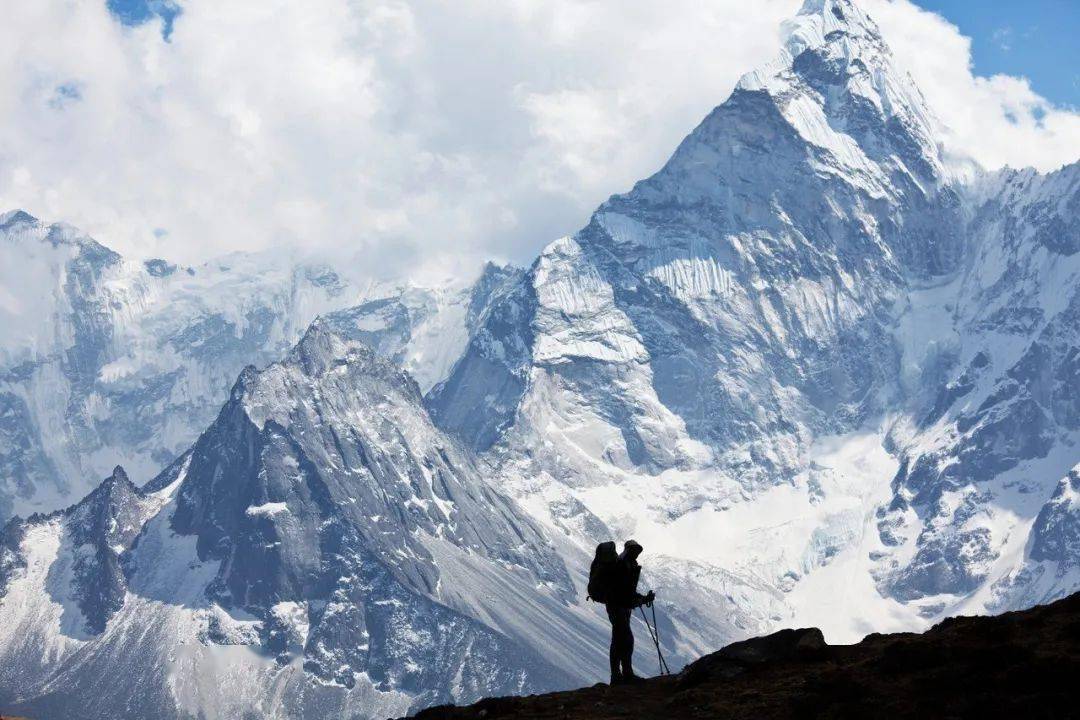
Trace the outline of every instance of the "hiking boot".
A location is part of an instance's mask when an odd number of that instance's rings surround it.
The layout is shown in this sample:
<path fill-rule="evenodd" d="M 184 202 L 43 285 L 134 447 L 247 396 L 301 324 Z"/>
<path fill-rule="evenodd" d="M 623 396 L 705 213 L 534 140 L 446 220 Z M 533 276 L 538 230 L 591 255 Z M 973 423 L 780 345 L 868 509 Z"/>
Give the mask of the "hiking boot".
<path fill-rule="evenodd" d="M 614 673 L 611 675 L 610 684 L 612 686 L 622 684 L 623 676 L 619 673 Z"/>
<path fill-rule="evenodd" d="M 624 674 L 621 678 L 621 684 L 630 685 L 637 685 L 645 682 L 645 679 L 635 674 L 631 673 L 629 674 Z"/>

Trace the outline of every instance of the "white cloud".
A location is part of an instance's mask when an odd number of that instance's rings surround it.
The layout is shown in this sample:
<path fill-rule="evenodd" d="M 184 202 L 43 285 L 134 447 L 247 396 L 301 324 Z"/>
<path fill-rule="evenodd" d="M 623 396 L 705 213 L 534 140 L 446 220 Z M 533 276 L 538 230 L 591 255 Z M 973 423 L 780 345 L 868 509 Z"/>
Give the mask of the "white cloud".
<path fill-rule="evenodd" d="M 1014 33 L 1011 27 L 1006 26 L 995 29 L 992 35 L 992 39 L 999 48 L 1006 52 L 1011 51 L 1013 44 L 1013 39 Z"/>
<path fill-rule="evenodd" d="M 970 156 L 987 168 L 1032 166 L 1046 172 L 1080 159 L 1080 114 L 1074 110 L 1057 107 L 1033 91 L 1026 79 L 1004 75 L 982 77 L 972 74 L 971 40 L 961 35 L 957 28 L 939 15 L 920 9 L 907 0 L 864 0 L 867 10 L 877 21 L 899 64 L 909 71 L 933 109 L 947 128 L 946 146 L 953 154 Z"/>
<path fill-rule="evenodd" d="M 392 274 L 432 267 L 465 271 L 487 256 L 527 261 L 542 244 L 583 224 L 594 205 L 657 169 L 687 132 L 728 94 L 739 76 L 776 53 L 780 21 L 797 11 L 799 0 L 627 3 L 620 0 L 333 0 L 238 2 L 187 0 L 167 44 L 154 24 L 124 29 L 99 2 L 42 1 L 7 4 L 0 40 L 0 209 L 23 207 L 42 217 L 72 221 L 122 252 L 192 261 L 229 250 L 298 248 L 352 252 L 372 274 Z M 969 43 L 948 23 L 903 1 L 867 0 L 902 64 L 908 66 L 943 119 L 953 127 L 949 147 L 994 167 L 1007 162 L 1050 168 L 1074 159 L 1080 143 L 1080 116 L 1050 106 L 1018 78 L 971 76 Z"/>

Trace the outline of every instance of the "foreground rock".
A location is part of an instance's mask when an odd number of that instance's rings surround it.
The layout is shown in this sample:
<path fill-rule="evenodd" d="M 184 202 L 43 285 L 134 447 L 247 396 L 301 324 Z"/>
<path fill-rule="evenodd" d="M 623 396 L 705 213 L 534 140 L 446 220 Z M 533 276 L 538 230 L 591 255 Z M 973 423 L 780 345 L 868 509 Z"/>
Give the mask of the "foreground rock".
<path fill-rule="evenodd" d="M 979 717 L 1075 717 L 1078 712 L 1074 684 L 1080 670 L 1080 597 L 1079 593 L 1048 606 L 991 617 L 950 618 L 923 634 L 872 635 L 853 646 L 827 646 L 817 629 L 789 630 L 731 645 L 692 664 L 677 675 L 653 679 L 637 687 L 596 686 L 575 691 L 520 698 L 492 698 L 468 707 L 435 707 L 417 714 L 417 720 L 453 720 L 469 718 L 587 718 L 599 720 L 610 718 Z"/>

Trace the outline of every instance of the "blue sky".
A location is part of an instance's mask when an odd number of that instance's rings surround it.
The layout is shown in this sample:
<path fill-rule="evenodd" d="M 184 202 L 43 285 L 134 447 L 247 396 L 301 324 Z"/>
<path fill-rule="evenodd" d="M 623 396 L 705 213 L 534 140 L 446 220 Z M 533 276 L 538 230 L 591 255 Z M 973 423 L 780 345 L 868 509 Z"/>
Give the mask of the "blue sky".
<path fill-rule="evenodd" d="M 107 7 L 120 21 L 127 25 L 138 25 L 148 21 L 156 16 L 160 16 L 163 20 L 162 33 L 167 40 L 171 34 L 174 20 L 180 14 L 180 8 L 171 0 L 105 0 Z"/>
<path fill-rule="evenodd" d="M 1080 0 L 916 0 L 917 4 L 943 16 L 958 27 L 962 34 L 972 39 L 972 51 L 975 74 L 985 76 L 1001 73 L 1026 77 L 1034 90 L 1056 104 L 1080 107 Z"/>

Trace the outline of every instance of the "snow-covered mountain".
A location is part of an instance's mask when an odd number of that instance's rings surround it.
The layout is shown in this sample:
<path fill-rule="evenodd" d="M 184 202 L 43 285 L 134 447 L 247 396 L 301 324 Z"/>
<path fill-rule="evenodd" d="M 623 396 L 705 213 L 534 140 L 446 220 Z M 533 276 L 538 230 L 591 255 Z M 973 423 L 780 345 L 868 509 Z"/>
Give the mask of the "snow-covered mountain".
<path fill-rule="evenodd" d="M 68 225 L 45 225 L 24 212 L 14 211 L 0 216 L 0 317 L 4 330 L 0 343 L 0 522 L 15 513 L 49 512 L 76 501 L 117 463 L 145 480 L 186 450 L 213 418 L 241 369 L 250 363 L 260 366 L 281 358 L 317 315 L 334 313 L 337 328 L 368 340 L 409 368 L 425 390 L 444 377 L 468 339 L 468 323 L 487 294 L 512 270 L 489 265 L 475 287 L 460 282 L 432 288 L 354 280 L 326 266 L 267 255 L 236 254 L 196 267 L 177 267 L 162 260 L 128 261 Z"/>
<path fill-rule="evenodd" d="M 541 520 L 588 543 L 608 535 L 631 536 L 669 557 L 656 565 L 702 582 L 709 597 L 731 597 L 765 629 L 779 622 L 816 623 L 843 640 L 881 629 L 914 627 L 957 611 L 996 611 L 1059 597 L 1080 585 L 1061 524 L 1074 516 L 1065 476 L 1080 457 L 1074 445 L 1077 378 L 1076 267 L 1080 202 L 1077 163 L 1045 176 L 1029 171 L 980 172 L 967 160 L 943 154 L 937 121 L 907 74 L 898 69 L 876 25 L 854 2 L 811 0 L 788 26 L 784 52 L 773 64 L 744 76 L 732 94 L 689 135 L 659 172 L 601 206 L 583 230 L 548 246 L 516 287 L 499 300 L 450 376 L 427 399 L 439 424 L 498 464 L 510 491 Z M 1055 528 L 1055 543 L 1039 542 L 1044 525 Z"/>
<path fill-rule="evenodd" d="M 549 245 L 526 271 L 488 267 L 476 284 L 449 290 L 356 287 L 328 270 L 299 265 L 280 271 L 135 266 L 66 227 L 47 228 L 21 214 L 3 216 L 0 231 L 32 271 L 4 271 L 0 311 L 15 330 L 4 337 L 2 478 L 25 505 L 50 483 L 75 487 L 119 461 L 140 478 L 155 461 L 171 466 L 142 488 L 119 472 L 69 510 L 9 523 L 0 544 L 0 643 L 0 706 L 60 712 L 77 704 L 94 716 L 344 716 L 379 717 L 430 702 L 596 681 L 606 670 L 603 616 L 581 598 L 582 571 L 595 541 L 631 535 L 645 545 L 645 578 L 661 596 L 661 635 L 674 662 L 783 624 L 819 625 L 833 643 L 877 631 L 918 628 L 957 612 L 996 612 L 1057 598 L 1080 588 L 1080 162 L 1043 176 L 1032 171 L 985 172 L 940 148 L 941 127 L 871 19 L 851 0 L 809 0 L 786 31 L 781 57 L 752 73 L 685 139 L 662 170 L 600 206 L 584 229 Z M 34 287 L 50 289 L 36 318 L 25 312 Z M 324 315 L 287 351 L 315 315 Z"/>
<path fill-rule="evenodd" d="M 386 717 L 421 704 L 572 685 L 585 675 L 585 659 L 604 650 L 600 624 L 570 602 L 577 594 L 562 558 L 528 518 L 483 479 L 474 461 L 430 423 L 414 379 L 361 344 L 346 341 L 319 320 L 281 363 L 243 370 L 220 414 L 189 451 L 142 489 L 133 485 L 120 467 L 86 499 L 66 511 L 9 524 L 0 547 L 4 621 L 0 632 L 0 699 L 40 717 L 239 717 L 255 711 L 266 717 Z"/>
<path fill-rule="evenodd" d="M 1006 171 L 982 178 L 963 191 L 968 249 L 960 269 L 939 286 L 914 293 L 909 322 L 939 327 L 933 339 L 936 364 L 918 404 L 893 427 L 891 441 L 901 465 L 894 482 L 894 501 L 880 512 L 879 530 L 889 549 L 886 562 L 875 571 L 884 592 L 918 605 L 930 617 L 949 610 L 958 597 L 975 610 L 999 611 L 1052 601 L 1079 587 L 1078 545 L 1069 539 L 1078 518 L 1069 502 L 1080 437 L 1080 168 L 1076 162 L 1046 176 L 1030 171 Z"/>

